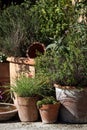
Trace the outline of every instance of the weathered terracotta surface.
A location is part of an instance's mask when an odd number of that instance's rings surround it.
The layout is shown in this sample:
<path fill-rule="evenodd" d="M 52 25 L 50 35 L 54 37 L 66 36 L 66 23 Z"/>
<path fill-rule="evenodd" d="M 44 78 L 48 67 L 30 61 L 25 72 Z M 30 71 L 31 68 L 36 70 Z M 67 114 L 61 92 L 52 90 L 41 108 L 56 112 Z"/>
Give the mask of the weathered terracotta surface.
<path fill-rule="evenodd" d="M 2 86 L 10 83 L 10 79 L 9 68 L 9 62 L 5 62 L 7 63 L 0 63 L 0 86 Z"/>
<path fill-rule="evenodd" d="M 8 56 L 7 61 L 9 61 L 9 68 L 10 72 L 9 70 L 10 76 L 10 83 L 11 85 L 15 84 L 16 77 L 17 79 L 20 75 L 21 74 L 25 74 L 27 77 L 30 73 L 31 74 L 33 78 L 35 75 L 35 66 L 34 68 L 35 63 L 34 59 L 19 57 L 9 57 Z"/>
<path fill-rule="evenodd" d="M 60 107 L 60 103 L 58 104 L 51 104 L 43 105 L 39 110 L 41 117 L 43 123 L 53 123 L 57 121 L 59 109 Z"/>
<path fill-rule="evenodd" d="M 38 42 L 34 42 L 28 47 L 30 48 L 28 48 L 26 53 L 27 57 L 34 58 L 36 58 L 39 52 L 39 54 L 44 54 L 45 50 L 45 47 L 43 43 Z"/>
<path fill-rule="evenodd" d="M 8 57 L 7 60 L 8 61 L 12 63 L 14 63 L 24 64 L 33 65 L 31 66 L 35 65 L 35 60 L 30 58 L 18 57 Z"/>
<path fill-rule="evenodd" d="M 57 100 L 59 100 L 60 101 L 62 105 L 61 106 L 60 113 L 60 117 L 62 121 L 72 123 L 87 123 L 87 99 L 86 101 L 87 97 L 87 88 L 81 89 L 74 89 L 76 88 L 72 89 L 67 89 L 55 88 L 56 90 L 56 96 Z"/>
<path fill-rule="evenodd" d="M 25 122 L 29 121 L 32 122 L 30 121 L 34 121 L 38 120 L 38 114 L 39 116 L 38 112 L 38 108 L 37 110 L 36 102 L 38 101 L 38 98 L 36 97 L 17 97 L 17 105 L 19 117 L 21 121 Z"/>

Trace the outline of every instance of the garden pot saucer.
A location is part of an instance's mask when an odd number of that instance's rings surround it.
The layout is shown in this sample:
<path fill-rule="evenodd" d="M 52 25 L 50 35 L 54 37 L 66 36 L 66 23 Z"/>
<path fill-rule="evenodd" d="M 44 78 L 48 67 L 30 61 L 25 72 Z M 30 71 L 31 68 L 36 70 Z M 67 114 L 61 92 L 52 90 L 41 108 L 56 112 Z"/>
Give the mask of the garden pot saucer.
<path fill-rule="evenodd" d="M 17 109 L 15 105 L 10 103 L 0 103 L 0 121 L 5 121 L 10 119 L 16 115 L 17 111 Z"/>

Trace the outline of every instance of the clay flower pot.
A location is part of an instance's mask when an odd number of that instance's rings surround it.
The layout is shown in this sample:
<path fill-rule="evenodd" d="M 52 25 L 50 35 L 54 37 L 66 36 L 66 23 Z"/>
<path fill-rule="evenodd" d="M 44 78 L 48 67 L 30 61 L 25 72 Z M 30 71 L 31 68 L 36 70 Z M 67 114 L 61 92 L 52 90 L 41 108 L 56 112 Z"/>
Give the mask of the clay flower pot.
<path fill-rule="evenodd" d="M 61 103 L 56 103 L 58 104 L 53 104 L 41 105 L 43 106 L 39 108 L 40 115 L 43 123 L 53 123 L 57 121 L 58 115 L 60 104 Z"/>
<path fill-rule="evenodd" d="M 27 50 L 26 55 L 28 56 L 26 57 L 32 58 L 36 58 L 38 56 L 38 52 L 40 54 L 44 54 L 45 50 L 45 48 L 44 44 L 37 42 L 35 42 L 31 44 Z"/>
<path fill-rule="evenodd" d="M 10 79 L 9 68 L 9 62 L 3 62 L 1 63 L 0 61 L 0 86 L 8 85 L 10 83 Z"/>
<path fill-rule="evenodd" d="M 36 121 L 38 118 L 38 114 L 39 116 L 37 107 L 36 104 L 37 100 L 38 102 L 38 97 L 17 97 L 17 103 L 18 113 L 20 120 L 24 122 L 28 122 L 29 120 L 29 122 Z"/>

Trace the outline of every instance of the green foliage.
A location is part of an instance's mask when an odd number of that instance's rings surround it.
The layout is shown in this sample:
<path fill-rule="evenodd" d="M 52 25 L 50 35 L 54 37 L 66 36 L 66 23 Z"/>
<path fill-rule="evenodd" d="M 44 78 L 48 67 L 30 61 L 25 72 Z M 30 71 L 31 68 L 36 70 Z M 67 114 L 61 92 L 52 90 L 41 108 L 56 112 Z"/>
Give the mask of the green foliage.
<path fill-rule="evenodd" d="M 16 85 L 12 86 L 11 87 L 12 91 L 18 93 L 16 94 L 22 97 L 28 97 L 38 95 L 43 96 L 47 95 L 51 95 L 52 91 L 50 87 L 49 86 L 49 80 L 47 76 L 45 75 L 39 75 L 35 76 L 35 78 L 31 78 L 23 76 L 22 76 L 16 81 Z"/>
<path fill-rule="evenodd" d="M 8 8 L 7 8 L 4 10 L 2 12 L 0 16 L 0 51 L 4 52 L 6 54 L 13 56 L 25 56 L 27 46 L 28 46 L 30 42 L 29 41 L 27 37 L 27 30 L 30 19 L 28 14 L 29 14 L 28 10 L 30 7 L 29 3 L 27 4 L 23 4 L 19 6 L 17 5 L 13 6 L 15 5 L 13 5 Z"/>
<path fill-rule="evenodd" d="M 36 4 L 31 6 L 31 2 L 27 1 L 23 3 L 19 6 L 18 5 L 14 6 L 13 5 L 8 8 L 2 12 L 1 11 L 0 20 L 0 51 L 4 52 L 6 54 L 18 56 L 25 56 L 26 50 L 29 45 L 34 41 L 40 41 L 46 44 L 54 43 L 49 47 L 44 55 L 39 57 L 36 62 L 36 72 L 40 72 L 38 73 L 43 74 L 45 73 L 49 78 L 51 84 L 47 86 L 53 85 L 54 81 L 61 85 L 80 86 L 87 86 L 87 62 L 86 64 L 87 58 L 87 1 L 83 0 L 80 2 L 77 1 L 75 6 L 72 6 L 72 4 L 71 0 L 38 0 L 40 1 L 36 1 Z M 42 92 L 46 95 L 48 95 L 48 91 L 44 92 L 46 91 L 40 91 Z M 82 21 L 79 22 L 79 17 L 82 16 Z M 42 87 L 46 89 L 43 90 L 49 90 L 49 88 Z"/>
<path fill-rule="evenodd" d="M 15 0 L 0 0 L 0 9 L 4 9 L 8 7 L 13 3 L 14 5 L 16 4 L 20 4 L 25 0 L 17 0 L 19 1 Z"/>
<path fill-rule="evenodd" d="M 37 1 L 35 5 L 32 7 L 30 13 L 31 11 L 31 21 L 29 22 L 32 22 L 32 28 L 33 26 L 34 34 L 32 35 L 36 36 L 36 39 L 40 39 L 39 40 L 48 44 L 51 42 L 51 39 L 60 38 L 65 32 L 68 28 L 70 20 L 71 21 L 73 21 L 73 18 L 71 17 L 73 14 L 73 7 L 70 0 L 67 1 L 63 0 L 58 0 L 60 1 L 54 0 L 41 0 Z"/>
<path fill-rule="evenodd" d="M 0 54 L 0 61 L 1 63 L 4 62 L 8 62 L 6 61 L 7 57 L 5 54 L 1 53 Z"/>
<path fill-rule="evenodd" d="M 83 20 L 87 23 L 87 1 L 85 0 L 81 0 L 80 2 L 76 2 L 75 7 L 76 7 L 76 11 L 78 14 L 78 16 L 81 16 Z"/>
<path fill-rule="evenodd" d="M 12 103 L 11 97 L 10 88 L 9 86 L 0 86 L 0 102 L 5 102 Z"/>
<path fill-rule="evenodd" d="M 35 65 L 36 71 L 36 73 L 45 73 L 48 77 L 49 75 L 50 83 L 51 85 L 53 82 L 54 79 L 55 81 L 55 76 L 54 75 L 56 72 L 57 68 L 54 67 L 58 67 L 56 63 L 58 55 L 57 57 L 57 55 L 54 50 L 49 51 L 51 52 L 46 51 L 44 54 L 45 55 L 41 55 L 35 59 L 36 67 Z"/>
<path fill-rule="evenodd" d="M 52 104 L 57 104 L 59 102 L 52 96 L 48 97 L 46 97 L 39 101 L 37 101 L 37 107 L 39 108 L 43 106 L 43 105 Z"/>
<path fill-rule="evenodd" d="M 75 36 L 77 38 L 77 36 L 75 32 L 74 41 L 73 38 L 71 35 L 73 33 L 69 34 L 68 34 L 65 40 L 66 41 L 69 37 L 69 40 L 66 45 L 66 46 L 64 45 L 65 43 L 61 46 L 57 46 L 57 54 L 54 48 L 54 51 L 53 49 L 48 52 L 47 50 L 46 53 L 40 57 L 36 58 L 36 70 L 39 71 L 37 72 L 42 71 L 46 73 L 50 76 L 50 82 L 54 83 L 55 82 L 62 85 L 75 86 L 80 87 L 78 86 L 85 87 L 86 87 L 87 83 L 87 55 L 87 48 L 86 41 L 84 46 L 83 42 L 78 42 L 80 39 L 78 38 L 78 41 L 76 39 L 75 41 Z"/>
<path fill-rule="evenodd" d="M 87 23 L 86 21 L 87 17 L 85 13 L 87 12 L 85 11 L 86 12 L 82 11 L 82 9 L 84 8 L 79 8 L 78 10 L 77 5 L 74 8 L 75 16 L 74 14 L 73 21 L 69 23 L 69 25 L 68 29 L 65 33 L 60 39 L 56 39 L 54 43 L 49 45 L 46 50 L 46 52 L 44 56 L 42 56 L 38 59 L 37 60 L 37 70 L 39 69 L 39 65 L 43 71 L 52 75 L 51 77 L 50 77 L 52 81 L 58 83 L 58 84 L 66 86 L 66 85 L 71 86 L 82 87 L 86 87 L 87 85 L 87 49 Z M 80 16 L 79 14 L 80 9 L 82 12 L 82 15 L 85 16 L 85 20 L 83 16 L 82 22 L 78 20 Z M 84 7 L 85 5 L 85 3 L 84 2 L 84 6 L 81 7 Z M 76 3 L 79 4 L 83 5 L 80 3 Z"/>
<path fill-rule="evenodd" d="M 74 8 L 72 5 L 72 2 L 69 0 L 65 1 L 65 0 L 42 0 L 30 1 L 26 0 L 25 2 L 20 5 L 13 5 L 3 10 L 0 16 L 0 51 L 4 52 L 6 54 L 16 56 L 26 56 L 26 50 L 29 45 L 34 41 L 38 41 L 42 42 L 47 45 L 55 41 L 56 39 L 56 41 L 62 37 L 66 36 L 65 35 L 66 29 L 67 31 L 71 23 L 73 23 L 74 13 L 75 15 Z"/>

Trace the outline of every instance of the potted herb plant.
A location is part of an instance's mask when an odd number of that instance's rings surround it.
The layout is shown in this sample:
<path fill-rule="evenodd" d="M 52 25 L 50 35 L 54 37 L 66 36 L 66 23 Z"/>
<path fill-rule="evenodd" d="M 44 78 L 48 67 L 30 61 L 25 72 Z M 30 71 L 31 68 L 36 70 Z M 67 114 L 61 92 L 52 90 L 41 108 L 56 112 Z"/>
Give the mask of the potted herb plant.
<path fill-rule="evenodd" d="M 41 91 L 44 91 L 43 86 L 46 86 L 44 85 L 48 83 L 46 82 L 49 82 L 47 77 L 42 75 L 41 77 L 40 75 L 40 77 L 36 75 L 35 78 L 30 77 L 32 76 L 27 77 L 23 75 L 24 76 L 22 76 L 18 79 L 16 80 L 16 84 L 13 86 L 11 86 L 11 90 L 16 94 L 15 98 L 16 96 L 16 103 L 18 110 L 19 117 L 21 121 L 36 121 L 38 118 L 38 110 L 36 104 L 36 103 L 41 95 Z"/>
<path fill-rule="evenodd" d="M 79 35 L 77 30 L 77 34 L 76 33 L 72 31 L 74 33 L 72 34 L 68 34 L 70 33 L 69 31 L 63 42 L 66 42 L 69 38 L 70 41 L 68 41 L 65 47 L 65 43 L 62 43 L 62 45 L 58 45 L 53 49 L 55 50 L 50 50 L 50 52 L 41 57 L 38 61 L 40 68 L 46 72 L 51 74 L 51 77 L 50 77 L 53 83 L 55 83 L 56 99 L 61 102 L 62 105 L 59 113 L 62 121 L 66 122 L 75 123 L 86 123 L 87 121 L 87 115 L 86 117 L 87 110 L 86 105 L 87 107 L 87 101 L 85 100 L 87 97 L 87 62 L 86 64 L 87 58 L 86 43 L 86 39 L 79 38 L 78 40 L 77 35 L 79 36 L 82 32 L 81 31 Z M 76 26 L 84 26 L 84 24 L 76 24 L 75 27 L 77 29 Z M 84 46 L 83 44 L 84 41 Z M 85 36 L 83 37 L 85 38 Z"/>
<path fill-rule="evenodd" d="M 69 23 L 70 25 L 68 29 L 68 30 L 65 31 L 65 34 L 63 38 L 61 38 L 60 42 L 58 41 L 56 41 L 55 47 L 53 45 L 52 47 L 46 50 L 49 50 L 49 54 L 45 55 L 39 60 L 38 61 L 41 66 L 41 67 L 46 73 L 50 73 L 52 75 L 51 78 L 53 82 L 54 84 L 55 82 L 56 98 L 56 99 L 60 101 L 62 105 L 62 106 L 59 113 L 62 121 L 66 122 L 75 123 L 87 123 L 87 107 L 86 109 L 87 103 L 86 99 L 87 97 L 87 55 L 87 44 L 86 46 L 87 40 L 86 31 L 87 23 L 84 19 L 80 22 L 77 20 L 79 17 L 80 8 L 83 7 L 82 5 L 84 5 L 85 9 L 84 8 L 83 14 L 86 10 L 86 6 L 83 2 L 79 3 L 77 2 L 75 9 L 76 14 L 73 17 L 73 22 Z M 86 16 L 84 13 L 83 16 L 85 15 Z M 54 47 L 54 51 L 53 48 L 53 46 Z"/>
<path fill-rule="evenodd" d="M 61 119 L 66 122 L 75 123 L 87 123 L 87 110 L 86 112 L 87 101 L 85 100 L 87 97 L 87 58 L 87 45 L 86 47 L 87 39 L 86 32 L 87 22 L 85 21 L 87 18 L 84 20 L 85 13 L 86 9 L 86 7 L 85 3 L 81 2 L 77 2 L 76 7 L 77 5 L 78 9 L 76 8 L 77 13 L 79 11 L 80 13 L 80 9 L 82 10 L 83 5 L 84 7 L 84 12 L 82 12 L 83 18 L 80 22 L 76 21 L 73 24 L 68 31 L 68 32 L 64 41 L 66 45 L 66 47 L 64 44 L 64 49 L 61 51 L 59 56 L 58 57 L 58 64 L 60 64 L 57 75 L 57 86 L 55 83 L 56 95 L 57 100 L 61 100 L 60 101 L 62 105 L 60 113 Z M 66 43 L 67 41 L 67 45 Z"/>
<path fill-rule="evenodd" d="M 57 121 L 59 109 L 60 107 L 60 102 L 59 102 L 52 96 L 48 96 L 50 97 L 45 97 L 41 100 L 37 101 L 37 106 L 39 110 L 41 118 L 43 123 L 53 123 Z"/>

